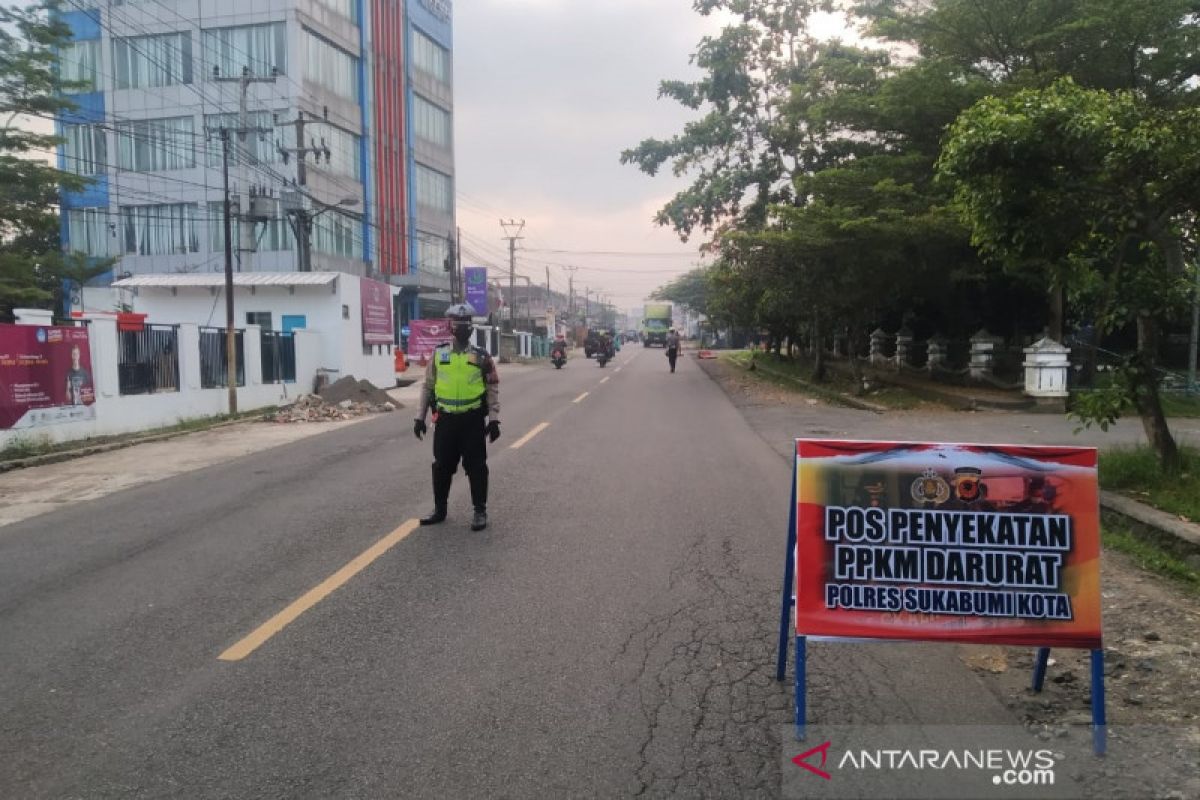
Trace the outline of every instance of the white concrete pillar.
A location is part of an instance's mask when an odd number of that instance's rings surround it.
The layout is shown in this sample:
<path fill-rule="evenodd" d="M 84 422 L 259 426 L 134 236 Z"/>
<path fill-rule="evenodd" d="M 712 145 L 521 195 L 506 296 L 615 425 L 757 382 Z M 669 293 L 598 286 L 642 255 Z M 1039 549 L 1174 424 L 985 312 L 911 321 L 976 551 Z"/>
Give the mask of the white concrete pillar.
<path fill-rule="evenodd" d="M 181 323 L 177 329 L 177 336 L 180 382 L 181 391 L 198 391 L 201 387 L 200 342 L 199 327 L 194 323 Z"/>
<path fill-rule="evenodd" d="M 1025 394 L 1040 400 L 1059 400 L 1068 396 L 1069 348 L 1045 336 L 1030 347 L 1023 349 L 1026 356 L 1024 363 L 1025 375 Z"/>
<path fill-rule="evenodd" d="M 318 368 L 321 364 L 321 336 L 317 331 L 300 329 L 293 332 L 296 360 L 296 385 L 298 393 L 306 394 L 312 392 Z"/>
<path fill-rule="evenodd" d="M 927 355 L 926 370 L 933 373 L 940 369 L 945 369 L 948 355 L 948 345 L 946 339 L 937 334 L 927 341 Z"/>
<path fill-rule="evenodd" d="M 906 327 L 902 327 L 896 334 L 896 342 L 894 362 L 896 369 L 900 370 L 910 365 L 912 345 L 914 341 L 914 337 L 912 331 Z"/>
<path fill-rule="evenodd" d="M 247 324 L 244 329 L 242 340 L 244 352 L 243 354 L 245 375 L 245 383 L 246 387 L 263 385 L 261 350 L 261 326 Z"/>
<path fill-rule="evenodd" d="M 120 357 L 119 340 L 116 319 L 110 316 L 89 318 L 89 336 L 94 384 L 98 397 L 119 398 L 119 369 Z"/>
<path fill-rule="evenodd" d="M 888 360 L 885 350 L 888 334 L 880 328 L 878 328 L 870 334 L 870 349 L 869 360 L 871 364 L 885 364 Z"/>
<path fill-rule="evenodd" d="M 991 334 L 984 328 L 971 337 L 970 342 L 971 346 L 969 371 L 971 378 L 977 379 L 989 377 L 993 375 L 996 351 L 1003 340 Z"/>

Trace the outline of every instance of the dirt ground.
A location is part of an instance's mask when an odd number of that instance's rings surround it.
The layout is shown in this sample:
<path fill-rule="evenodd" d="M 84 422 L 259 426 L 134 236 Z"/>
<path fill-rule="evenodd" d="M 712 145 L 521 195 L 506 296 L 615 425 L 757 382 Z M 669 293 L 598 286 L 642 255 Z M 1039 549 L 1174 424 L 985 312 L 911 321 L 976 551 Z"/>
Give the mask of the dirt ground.
<path fill-rule="evenodd" d="M 1123 553 L 1104 550 L 1101 567 L 1107 704 L 1111 757 L 1106 761 L 1081 767 L 1072 777 L 1097 797 L 1154 797 L 1172 800 L 1200 797 L 1200 626 L 1200 597 L 1142 568 Z M 1042 693 L 1030 689 L 1035 654 L 1032 648 L 961 646 L 957 654 L 1014 713 L 1019 720 L 1046 741 L 1082 733 L 1090 723 L 1090 665 L 1087 651 L 1054 649 Z M 702 366 L 743 410 L 753 427 L 755 414 L 786 414 L 789 407 L 804 424 L 821 424 L 821 409 L 829 410 L 831 435 L 849 427 L 858 439 L 878 435 L 880 424 L 895 426 L 891 438 L 908 439 L 917 414 L 926 425 L 930 415 L 945 415 L 945 429 L 953 434 L 962 429 L 965 413 L 930 407 L 879 415 L 862 412 L 864 428 L 854 426 L 845 419 L 846 410 L 831 407 L 828 403 L 756 378 L 753 374 L 724 361 L 704 361 Z M 991 412 L 998 428 L 1022 424 L 1011 413 Z M 988 426 L 988 411 L 970 413 L 970 427 Z M 798 429 L 795 435 L 809 435 L 807 430 Z"/>

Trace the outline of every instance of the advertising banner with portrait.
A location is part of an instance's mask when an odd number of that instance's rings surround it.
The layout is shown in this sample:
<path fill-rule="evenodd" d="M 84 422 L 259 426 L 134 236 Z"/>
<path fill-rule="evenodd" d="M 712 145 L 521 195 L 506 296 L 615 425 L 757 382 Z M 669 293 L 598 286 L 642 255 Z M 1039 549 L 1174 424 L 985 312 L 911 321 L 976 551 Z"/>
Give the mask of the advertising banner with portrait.
<path fill-rule="evenodd" d="M 1089 448 L 796 440 L 795 621 L 796 635 L 1098 648 L 1101 642 L 1099 510 L 1095 450 Z"/>
<path fill-rule="evenodd" d="M 360 285 L 363 343 L 369 345 L 392 344 L 394 339 L 392 287 L 385 283 L 365 278 L 360 280 Z"/>
<path fill-rule="evenodd" d="M 87 327 L 32 326 L 0 324 L 0 429 L 19 429 L 95 418 L 95 394 Z"/>

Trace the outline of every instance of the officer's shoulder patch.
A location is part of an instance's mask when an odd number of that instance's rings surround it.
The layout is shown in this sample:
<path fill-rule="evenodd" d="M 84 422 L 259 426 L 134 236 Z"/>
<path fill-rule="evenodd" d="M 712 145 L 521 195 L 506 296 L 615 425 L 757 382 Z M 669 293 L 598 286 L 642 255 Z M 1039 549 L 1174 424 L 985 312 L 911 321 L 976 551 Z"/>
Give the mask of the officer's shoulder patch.
<path fill-rule="evenodd" d="M 439 362 L 445 364 L 449 364 L 451 360 L 451 351 L 448 349 L 438 349 Z"/>

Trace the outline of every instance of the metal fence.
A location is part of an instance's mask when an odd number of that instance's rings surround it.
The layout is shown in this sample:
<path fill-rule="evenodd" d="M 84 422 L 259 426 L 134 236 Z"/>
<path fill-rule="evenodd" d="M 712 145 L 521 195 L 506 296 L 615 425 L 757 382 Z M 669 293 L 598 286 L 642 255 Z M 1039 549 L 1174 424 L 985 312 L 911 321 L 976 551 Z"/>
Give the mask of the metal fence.
<path fill-rule="evenodd" d="M 199 328 L 199 346 L 201 381 L 201 388 L 227 387 L 226 330 L 217 328 Z M 235 332 L 236 348 L 236 377 L 238 386 L 245 386 L 243 332 L 239 329 Z"/>
<path fill-rule="evenodd" d="M 126 330 L 118 332 L 119 353 L 118 371 L 119 393 L 123 395 L 179 391 L 178 333 L 176 326 L 160 325 L 146 325 L 140 330 Z"/>
<path fill-rule="evenodd" d="M 296 378 L 295 338 L 294 334 L 263 330 L 261 334 L 261 358 L 263 383 L 295 382 Z"/>

